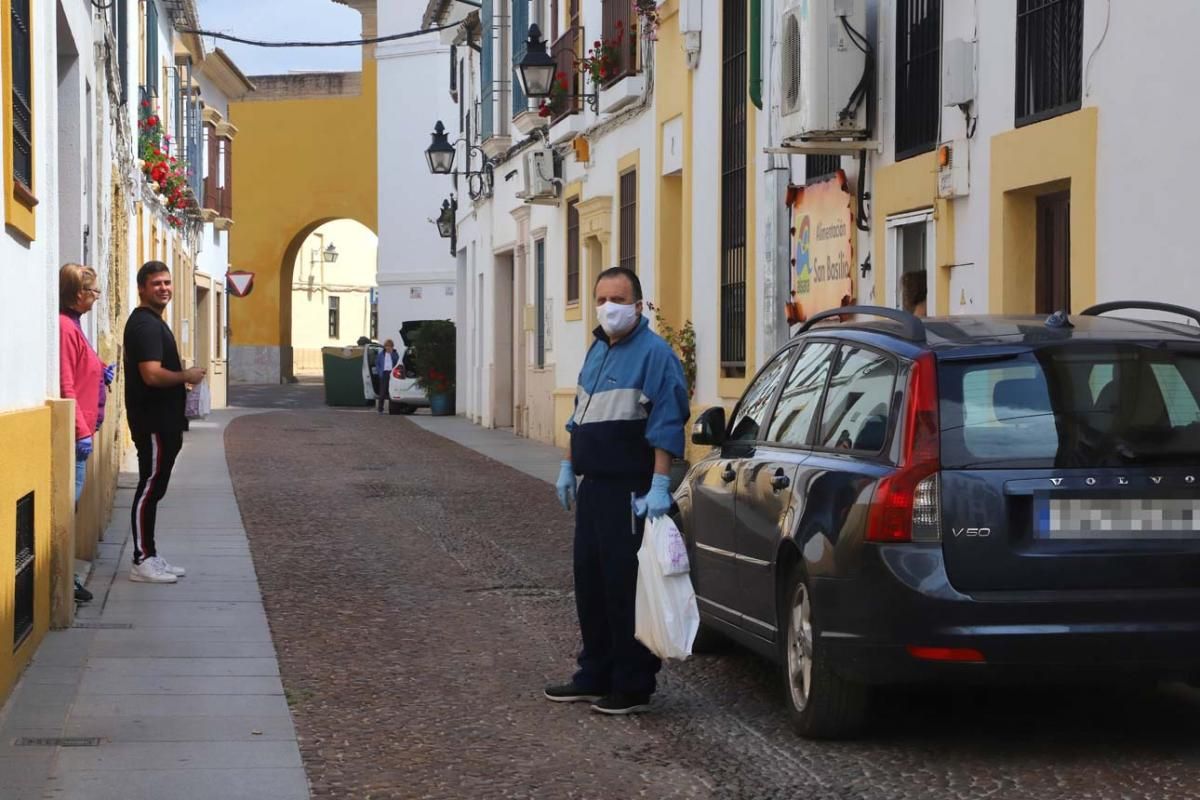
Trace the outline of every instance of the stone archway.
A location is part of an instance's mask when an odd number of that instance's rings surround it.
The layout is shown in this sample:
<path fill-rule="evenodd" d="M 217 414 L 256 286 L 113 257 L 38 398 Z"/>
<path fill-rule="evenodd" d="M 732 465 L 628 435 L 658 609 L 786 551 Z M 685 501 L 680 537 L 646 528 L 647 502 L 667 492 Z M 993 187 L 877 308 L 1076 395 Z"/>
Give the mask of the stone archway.
<path fill-rule="evenodd" d="M 316 73 L 250 77 L 256 88 L 244 100 L 230 105 L 230 117 L 238 132 L 233 177 L 235 223 L 230 236 L 230 267 L 255 273 L 254 290 L 247 296 L 229 298 L 230 347 L 229 370 L 231 383 L 277 383 L 290 377 L 291 277 L 297 252 L 308 234 L 327 221 L 343 218 L 356 220 L 378 235 L 376 68 L 370 46 L 363 50 L 363 70 L 359 73 Z M 352 0 L 346 3 L 364 12 L 363 36 L 375 35 L 374 0 Z"/>

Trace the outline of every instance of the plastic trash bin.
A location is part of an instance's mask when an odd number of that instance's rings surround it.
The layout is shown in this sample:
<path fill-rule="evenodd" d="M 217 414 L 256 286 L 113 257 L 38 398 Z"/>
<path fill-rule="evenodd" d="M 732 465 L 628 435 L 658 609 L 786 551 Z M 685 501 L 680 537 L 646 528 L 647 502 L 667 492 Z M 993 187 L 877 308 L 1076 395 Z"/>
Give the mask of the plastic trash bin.
<path fill-rule="evenodd" d="M 362 372 L 363 347 L 324 347 L 322 353 L 324 379 L 325 401 L 328 406 L 345 406 L 362 407 L 368 404 L 364 391 L 364 382 Z"/>

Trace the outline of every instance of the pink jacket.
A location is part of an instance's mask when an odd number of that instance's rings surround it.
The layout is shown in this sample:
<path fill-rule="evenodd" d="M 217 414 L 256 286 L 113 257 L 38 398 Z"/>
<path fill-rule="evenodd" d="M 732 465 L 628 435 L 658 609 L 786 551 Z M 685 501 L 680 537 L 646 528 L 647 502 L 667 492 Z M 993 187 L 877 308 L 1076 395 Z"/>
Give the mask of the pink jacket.
<path fill-rule="evenodd" d="M 77 319 L 67 312 L 60 312 L 59 318 L 60 338 L 60 380 L 62 397 L 75 399 L 75 440 L 91 437 L 95 432 L 99 411 L 100 393 L 103 382 L 103 364 L 82 331 Z"/>

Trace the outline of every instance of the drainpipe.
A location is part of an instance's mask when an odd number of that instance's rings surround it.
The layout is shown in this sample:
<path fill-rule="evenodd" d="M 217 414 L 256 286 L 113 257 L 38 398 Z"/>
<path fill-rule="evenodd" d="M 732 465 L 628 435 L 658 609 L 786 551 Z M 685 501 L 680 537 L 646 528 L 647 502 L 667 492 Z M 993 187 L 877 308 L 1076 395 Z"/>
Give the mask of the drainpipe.
<path fill-rule="evenodd" d="M 759 110 L 763 110 L 762 93 L 761 42 L 762 37 L 761 10 L 762 0 L 750 0 L 749 9 L 749 96 L 755 107 Z"/>

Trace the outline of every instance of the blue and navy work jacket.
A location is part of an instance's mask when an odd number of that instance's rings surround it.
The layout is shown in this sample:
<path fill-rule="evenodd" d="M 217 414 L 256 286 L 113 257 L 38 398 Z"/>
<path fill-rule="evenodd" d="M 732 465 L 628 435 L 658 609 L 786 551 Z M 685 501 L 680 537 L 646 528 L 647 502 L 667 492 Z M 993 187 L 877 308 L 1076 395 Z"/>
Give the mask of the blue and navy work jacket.
<path fill-rule="evenodd" d="M 594 342 L 587 355 L 580 375 L 573 416 L 566 426 L 571 438 L 571 457 L 576 474 L 595 479 L 627 483 L 634 489 L 648 484 L 653 473 L 655 448 L 661 449 L 682 458 L 685 441 L 684 429 L 690 412 L 688 392 L 681 363 L 666 341 L 649 329 L 649 321 L 643 316 L 634 331 L 611 346 L 602 329 L 596 328 Z"/>

